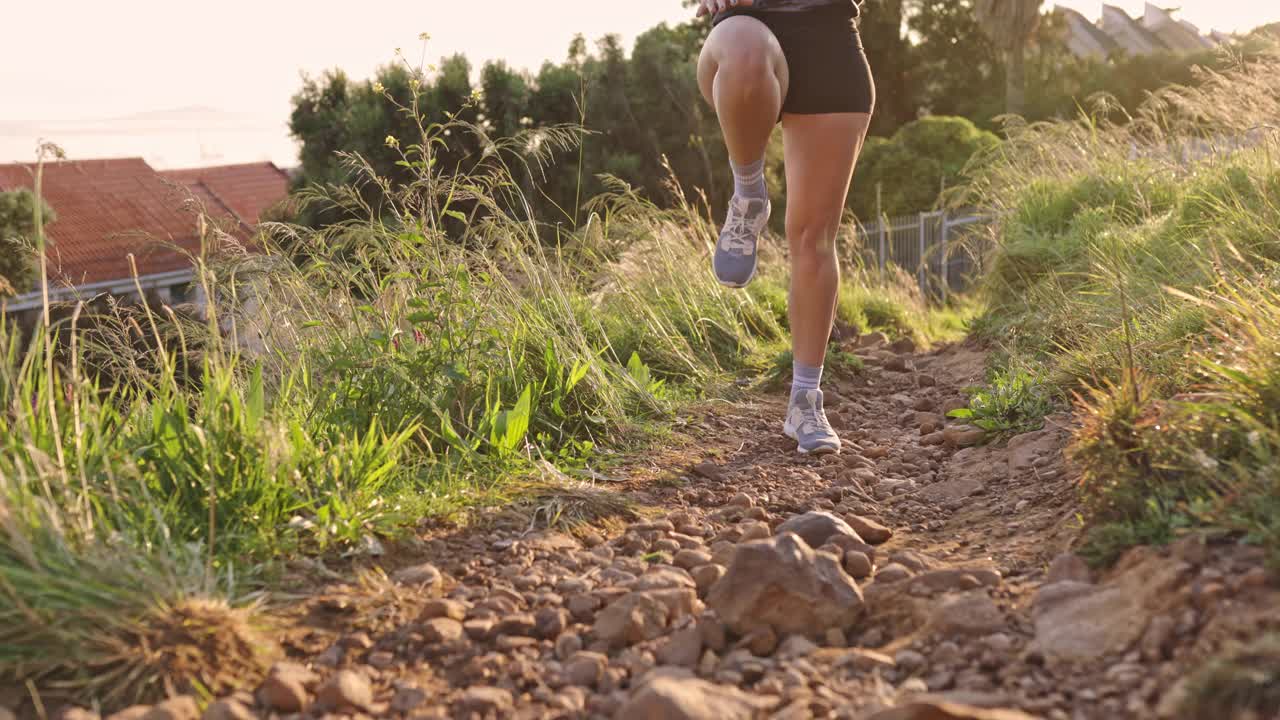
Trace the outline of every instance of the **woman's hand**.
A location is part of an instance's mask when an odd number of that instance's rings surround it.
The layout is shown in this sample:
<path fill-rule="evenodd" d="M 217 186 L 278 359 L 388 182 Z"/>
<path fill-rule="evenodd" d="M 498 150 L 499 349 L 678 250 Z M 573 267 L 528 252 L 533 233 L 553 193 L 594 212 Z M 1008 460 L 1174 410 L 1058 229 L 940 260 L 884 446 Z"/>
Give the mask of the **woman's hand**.
<path fill-rule="evenodd" d="M 736 7 L 745 7 L 754 5 L 754 0 L 699 0 L 699 5 L 697 13 L 698 18 L 704 15 L 712 15 Z"/>

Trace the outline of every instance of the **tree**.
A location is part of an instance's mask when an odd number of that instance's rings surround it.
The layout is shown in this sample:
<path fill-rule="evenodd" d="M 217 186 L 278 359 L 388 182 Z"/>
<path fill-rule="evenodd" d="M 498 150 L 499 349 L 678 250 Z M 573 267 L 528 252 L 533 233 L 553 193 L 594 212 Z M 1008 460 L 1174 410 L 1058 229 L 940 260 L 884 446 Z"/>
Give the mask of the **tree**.
<path fill-rule="evenodd" d="M 37 282 L 38 264 L 33 242 L 34 224 L 34 214 L 36 198 L 33 192 L 25 188 L 14 191 L 0 193 L 0 299 L 28 292 Z M 42 203 L 45 224 L 51 223 L 57 218 L 47 203 Z"/>
<path fill-rule="evenodd" d="M 904 124 L 916 119 L 919 107 L 919 78 L 924 76 L 919 72 L 920 58 L 908 34 L 908 0 L 865 0 L 861 7 L 858 23 L 860 36 L 879 91 L 870 130 L 873 135 L 889 136 Z"/>
<path fill-rule="evenodd" d="M 1043 0 L 975 0 L 974 9 L 980 21 L 982 29 L 991 40 L 1005 54 L 1006 96 L 1006 112 L 1021 115 L 1025 110 L 1026 77 L 1025 66 L 1027 45 L 1040 22 L 1040 10 Z"/>
<path fill-rule="evenodd" d="M 980 129 L 967 119 L 957 117 L 929 116 L 904 125 L 889 139 L 869 138 L 858 165 L 849 207 L 861 221 L 870 222 L 877 216 L 876 187 L 881 187 L 881 210 L 885 215 L 896 216 L 929 210 L 937 204 L 942 190 L 964 181 L 964 170 L 974 155 L 998 144 L 1000 140 L 993 133 Z"/>

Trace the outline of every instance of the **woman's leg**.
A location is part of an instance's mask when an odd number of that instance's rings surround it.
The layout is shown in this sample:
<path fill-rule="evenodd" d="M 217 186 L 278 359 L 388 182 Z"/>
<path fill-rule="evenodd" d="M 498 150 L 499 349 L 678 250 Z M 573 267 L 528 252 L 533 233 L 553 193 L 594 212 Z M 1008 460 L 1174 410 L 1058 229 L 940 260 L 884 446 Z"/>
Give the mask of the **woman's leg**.
<path fill-rule="evenodd" d="M 796 436 L 802 452 L 839 451 L 839 441 L 822 416 L 821 395 L 818 387 L 834 317 L 839 281 L 839 272 L 835 243 L 855 163 L 860 152 L 871 116 L 865 113 L 786 114 L 783 121 L 788 202 L 786 224 L 792 274 L 789 310 L 796 373 L 787 425 L 788 434 Z"/>
<path fill-rule="evenodd" d="M 744 287 L 755 274 L 757 259 L 756 249 L 759 236 L 769 220 L 770 206 L 764 179 L 765 151 L 785 98 L 789 81 L 787 63 L 777 39 L 763 22 L 749 16 L 736 16 L 725 19 L 712 30 L 699 58 L 698 81 L 703 95 L 715 109 L 721 125 L 734 177 L 734 191 L 713 261 L 713 267 L 720 282 L 731 287 Z"/>

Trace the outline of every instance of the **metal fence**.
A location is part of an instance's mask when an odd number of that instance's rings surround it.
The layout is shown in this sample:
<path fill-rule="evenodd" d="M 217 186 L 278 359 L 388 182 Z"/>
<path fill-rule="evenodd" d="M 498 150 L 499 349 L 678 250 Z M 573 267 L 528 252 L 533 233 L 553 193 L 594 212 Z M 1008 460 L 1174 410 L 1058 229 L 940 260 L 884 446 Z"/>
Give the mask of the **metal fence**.
<path fill-rule="evenodd" d="M 982 260 L 990 243 L 984 231 L 989 218 L 977 215 L 951 216 L 944 212 L 929 212 L 916 215 L 885 218 L 879 222 L 855 224 L 852 250 L 857 261 L 865 268 L 883 273 L 894 266 L 914 276 L 922 292 L 928 296 L 946 298 L 949 293 L 966 290 L 982 271 Z"/>

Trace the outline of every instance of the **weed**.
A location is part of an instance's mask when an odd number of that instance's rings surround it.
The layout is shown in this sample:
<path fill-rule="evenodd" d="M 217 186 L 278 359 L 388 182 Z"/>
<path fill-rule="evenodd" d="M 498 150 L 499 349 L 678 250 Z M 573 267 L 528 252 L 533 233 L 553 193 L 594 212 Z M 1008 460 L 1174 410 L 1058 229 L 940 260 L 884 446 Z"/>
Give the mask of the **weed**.
<path fill-rule="evenodd" d="M 969 400 L 968 407 L 952 410 L 948 415 L 953 418 L 962 419 L 986 432 L 989 439 L 995 440 L 1039 429 L 1043 424 L 1043 419 L 1055 408 L 1046 388 L 1041 381 L 1024 370 L 996 370 L 986 387 L 968 388 Z"/>

